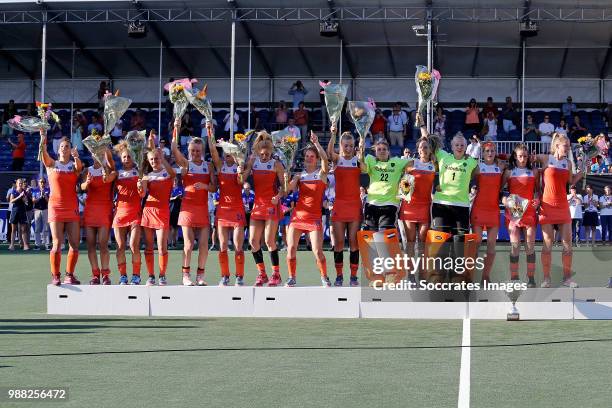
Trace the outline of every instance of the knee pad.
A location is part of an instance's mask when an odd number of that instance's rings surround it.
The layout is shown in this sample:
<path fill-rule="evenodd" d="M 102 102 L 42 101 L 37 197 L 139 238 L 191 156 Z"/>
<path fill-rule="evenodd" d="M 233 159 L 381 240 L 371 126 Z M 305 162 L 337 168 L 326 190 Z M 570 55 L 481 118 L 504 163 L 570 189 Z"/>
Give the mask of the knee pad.
<path fill-rule="evenodd" d="M 443 262 L 436 262 L 438 258 L 444 258 L 451 254 L 449 245 L 452 240 L 453 235 L 447 232 L 432 230 L 428 230 L 424 246 L 425 278 L 431 282 L 437 282 L 441 281 L 444 274 L 442 266 Z"/>
<path fill-rule="evenodd" d="M 454 281 L 458 280 L 470 282 L 472 281 L 472 275 L 474 268 L 478 251 L 479 241 L 478 234 L 461 234 L 453 236 L 453 256 L 455 259 L 460 258 L 464 258 L 464 266 L 465 272 L 462 274 L 455 274 L 453 271 L 450 275 L 454 277 L 457 276 L 457 278 L 453 278 Z M 471 259 L 468 264 L 468 259 Z"/>

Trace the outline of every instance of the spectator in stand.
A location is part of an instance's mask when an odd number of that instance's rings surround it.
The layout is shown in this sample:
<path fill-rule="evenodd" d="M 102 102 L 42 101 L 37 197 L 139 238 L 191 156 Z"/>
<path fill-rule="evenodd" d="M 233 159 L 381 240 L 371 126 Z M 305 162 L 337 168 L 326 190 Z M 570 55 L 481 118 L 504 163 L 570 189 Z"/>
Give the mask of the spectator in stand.
<path fill-rule="evenodd" d="M 225 116 L 223 120 L 224 122 L 224 131 L 226 136 L 227 134 L 228 140 L 234 135 L 230 135 L 230 129 L 231 125 L 230 118 L 230 112 L 228 112 Z M 238 132 L 239 128 L 239 118 L 240 120 L 239 114 L 235 111 L 234 110 L 233 121 L 233 128 L 234 134 Z"/>
<path fill-rule="evenodd" d="M 73 119 L 71 142 L 72 146 L 77 149 L 79 153 L 82 152 L 84 147 L 82 143 L 83 137 L 83 128 L 76 115 Z"/>
<path fill-rule="evenodd" d="M 12 186 L 8 190 L 5 197 L 5 201 L 9 203 L 6 214 L 5 222 L 7 226 L 6 242 L 9 244 L 13 243 L 12 237 L 13 239 L 12 226 L 10 220 L 10 216 L 12 209 L 13 205 L 10 200 L 13 193 L 16 189 L 16 185 L 17 185 L 16 181 L 13 181 Z"/>
<path fill-rule="evenodd" d="M 50 195 L 50 191 L 46 184 L 46 180 L 41 177 L 38 181 L 38 187 L 32 190 L 32 199 L 34 206 L 34 232 L 35 246 L 36 250 L 41 250 L 43 246 L 48 250 L 50 249 L 50 238 L 48 220 L 48 200 Z"/>
<path fill-rule="evenodd" d="M 112 144 L 114 145 L 120 142 L 120 141 L 127 132 L 124 132 L 123 127 L 123 120 L 119 119 L 113 128 L 110 133 Z"/>
<path fill-rule="evenodd" d="M 407 135 L 408 117 L 406 113 L 401 108 L 401 102 L 396 102 L 393 107 L 391 115 L 387 119 L 388 133 L 391 146 L 404 146 L 404 140 Z"/>
<path fill-rule="evenodd" d="M 2 129 L 2 136 L 9 137 L 13 135 L 13 130 L 8 124 L 8 120 L 14 117 L 17 112 L 13 101 L 15 100 L 11 99 L 3 111 L 3 115 L 2 120 L 3 124 Z"/>
<path fill-rule="evenodd" d="M 572 226 L 572 239 L 574 246 L 580 246 L 580 230 L 582 223 L 583 216 L 582 205 L 582 197 L 575 192 L 577 191 L 575 186 L 570 186 L 570 194 L 567 195 L 567 199 L 569 204 Z"/>
<path fill-rule="evenodd" d="M 486 116 L 484 120 L 484 125 L 481 133 L 485 141 L 497 141 L 497 120 L 493 111 L 488 109 Z"/>
<path fill-rule="evenodd" d="M 53 151 L 56 156 L 58 155 L 59 148 L 63 138 L 62 130 L 59 124 L 55 122 L 51 127 L 50 131 L 52 138 L 52 145 Z"/>
<path fill-rule="evenodd" d="M 304 102 L 303 101 L 298 104 L 298 109 L 293 112 L 293 117 L 295 124 L 299 129 L 301 135 L 307 135 L 308 126 L 309 120 L 309 112 L 305 108 Z"/>
<path fill-rule="evenodd" d="M 526 123 L 523 130 L 524 140 L 527 142 L 537 142 L 538 140 L 538 136 L 536 124 L 534 122 L 532 114 L 528 114 L 526 119 Z"/>
<path fill-rule="evenodd" d="M 16 182 L 16 189 L 10 193 L 9 203 L 13 204 L 10 214 L 10 223 L 12 226 L 12 234 L 21 240 L 22 249 L 26 251 L 30 250 L 29 246 L 27 228 L 29 227 L 27 221 L 27 206 L 30 199 L 25 186 L 25 179 L 18 179 Z M 14 252 L 14 240 L 11 235 L 8 249 Z"/>
<path fill-rule="evenodd" d="M 99 108 L 103 109 L 104 107 L 104 96 L 107 92 L 111 92 L 108 86 L 106 81 L 101 81 L 99 85 L 99 88 L 97 94 Z"/>
<path fill-rule="evenodd" d="M 516 124 L 515 126 L 516 116 L 516 112 L 513 105 L 511 97 L 506 97 L 506 103 L 501 113 L 502 123 L 505 134 L 515 130 L 516 130 Z"/>
<path fill-rule="evenodd" d="M 183 116 L 181 122 L 179 133 L 179 140 L 181 146 L 186 146 L 191 140 L 194 135 L 194 129 L 191 117 L 190 110 L 188 109 Z M 227 131 L 229 135 L 229 123 L 228 121 Z M 237 115 L 235 112 L 235 116 Z"/>
<path fill-rule="evenodd" d="M 130 129 L 140 131 L 145 129 L 146 122 L 144 113 L 142 110 L 138 109 L 134 114 L 131 119 L 130 125 Z"/>
<path fill-rule="evenodd" d="M 572 97 L 568 96 L 566 100 L 566 103 L 562 104 L 561 111 L 562 115 L 566 120 L 566 122 L 570 123 L 573 115 L 574 115 L 577 109 L 576 105 L 572 101 Z"/>
<path fill-rule="evenodd" d="M 474 134 L 478 134 L 481 128 L 479 116 L 479 109 L 477 105 L 476 100 L 472 98 L 469 103 L 468 107 L 466 109 L 466 113 L 464 127 L 464 132 Z"/>
<path fill-rule="evenodd" d="M 387 126 L 387 120 L 384 116 L 381 109 L 377 108 L 375 111 L 375 115 L 370 131 L 375 141 L 376 140 L 381 137 L 385 138 L 385 133 Z"/>
<path fill-rule="evenodd" d="M 170 149 L 167 147 L 167 143 L 165 139 L 161 139 L 159 142 L 159 147 L 163 153 L 166 160 L 169 161 L 171 153 Z"/>
<path fill-rule="evenodd" d="M 34 219 L 34 205 L 32 197 L 32 194 L 35 189 L 37 189 L 37 182 L 36 178 L 32 178 L 28 187 L 26 191 L 28 195 L 29 199 L 26 207 L 27 223 L 26 234 L 27 232 L 27 242 L 29 243 L 31 240 L 31 229 Z M 25 184 L 25 178 L 24 181 Z"/>
<path fill-rule="evenodd" d="M 556 133 L 568 136 L 568 129 L 566 120 L 563 118 L 561 118 L 559 124 L 555 129 L 555 133 Z"/>
<path fill-rule="evenodd" d="M 446 143 L 445 139 L 446 129 L 446 116 L 443 111 L 442 107 L 438 105 L 436 109 L 436 114 L 434 118 L 434 122 L 433 133 L 438 135 L 444 147 Z"/>
<path fill-rule="evenodd" d="M 606 244 L 606 240 L 608 245 L 612 244 L 612 188 L 609 184 L 604 187 L 604 194 L 600 196 L 599 201 L 600 208 L 600 212 L 602 244 Z"/>
<path fill-rule="evenodd" d="M 248 182 L 244 182 L 242 192 L 241 194 L 242 200 L 244 206 L 246 222 L 244 235 L 245 233 L 244 245 L 246 249 L 250 249 L 249 240 L 249 230 L 250 216 L 254 203 L 254 199 L 255 197 L 254 192 Z"/>
<path fill-rule="evenodd" d="M 82 132 L 85 132 L 87 128 L 88 124 L 88 122 L 87 118 L 83 113 L 79 111 L 75 111 L 73 116 L 76 118 L 81 126 Z"/>
<path fill-rule="evenodd" d="M 497 119 L 498 113 L 499 113 L 497 108 L 494 104 L 493 99 L 492 97 L 488 97 L 485 105 L 483 108 L 482 112 L 483 118 L 487 117 L 489 112 L 492 112 L 494 117 Z"/>
<path fill-rule="evenodd" d="M 87 129 L 88 131 L 88 135 L 92 135 L 91 134 L 94 129 L 101 135 L 103 132 L 103 126 L 100 122 L 100 118 L 97 114 L 93 114 L 91 119 L 91 123 L 89 124 Z"/>
<path fill-rule="evenodd" d="M 538 133 L 540 137 L 540 141 L 542 142 L 542 153 L 546 154 L 549 152 L 550 144 L 552 141 L 552 136 L 555 130 L 554 124 L 550 123 L 550 118 L 549 114 L 545 114 L 543 122 L 539 124 L 538 129 Z"/>
<path fill-rule="evenodd" d="M 250 129 L 247 130 L 251 130 L 260 131 L 264 128 L 263 127 L 261 123 L 259 114 L 256 110 L 254 105 L 252 104 L 251 103 L 249 116 L 250 122 Z M 248 128 L 248 124 L 247 122 L 247 126 Z"/>
<path fill-rule="evenodd" d="M 407 160 L 411 159 L 411 154 L 412 156 L 411 150 L 408 148 L 404 148 L 403 152 L 403 156 L 402 154 L 401 159 Z"/>
<path fill-rule="evenodd" d="M 570 129 L 570 138 L 572 143 L 577 143 L 578 138 L 579 138 L 586 135 L 588 131 L 582 124 L 579 116 L 578 115 L 574 115 L 574 122 Z"/>
<path fill-rule="evenodd" d="M 26 115 L 29 116 L 35 116 L 37 115 L 32 104 L 30 103 L 31 104 L 27 104 L 26 109 Z"/>
<path fill-rule="evenodd" d="M 481 154 L 481 150 L 480 141 L 475 133 L 470 139 L 470 144 L 467 146 L 466 151 L 466 155 L 467 155 L 477 160 L 480 160 Z M 461 131 L 456 134 L 462 136 Z"/>
<path fill-rule="evenodd" d="M 200 137 L 205 140 L 208 136 L 208 133 L 206 127 L 207 120 L 204 116 L 200 122 L 201 128 L 201 133 Z M 213 135 L 216 130 L 217 124 L 217 123 L 216 119 L 213 118 L 212 121 L 213 131 Z M 173 126 L 173 124 L 170 125 Z"/>
<path fill-rule="evenodd" d="M 590 185 L 586 185 L 586 193 L 583 197 L 583 207 L 584 211 L 583 216 L 583 225 L 585 228 L 585 240 L 587 244 L 591 240 L 591 246 L 594 247 L 596 238 L 596 228 L 599 224 L 598 213 L 599 201 L 599 197 L 593 193 L 593 189 Z"/>
<path fill-rule="evenodd" d="M 593 174 L 605 174 L 609 173 L 609 169 L 608 165 L 604 162 L 604 158 L 600 155 L 599 154 L 596 158 L 596 162 L 592 164 L 590 168 L 590 172 Z"/>
<path fill-rule="evenodd" d="M 612 132 L 612 102 L 610 102 L 604 107 L 603 111 L 604 115 L 604 119 L 606 123 L 607 128 L 609 132 Z"/>
<path fill-rule="evenodd" d="M 288 93 L 293 96 L 293 110 L 298 109 L 299 103 L 304 101 L 305 95 L 309 92 L 304 86 L 302 82 L 298 80 L 291 87 Z"/>
<path fill-rule="evenodd" d="M 275 121 L 277 126 L 277 130 L 283 129 L 286 126 L 288 118 L 288 112 L 285 101 L 281 100 L 278 107 L 275 111 Z"/>
<path fill-rule="evenodd" d="M 10 169 L 13 171 L 22 171 L 24 166 L 25 158 L 26 145 L 23 133 L 18 133 L 17 138 L 17 143 L 14 143 L 9 137 L 8 142 L 12 147 L 12 163 Z"/>
<path fill-rule="evenodd" d="M 295 137 L 296 137 L 300 138 L 302 135 L 301 131 L 299 127 L 295 125 L 295 120 L 294 118 L 290 118 L 288 122 L 288 126 L 283 130 L 285 130 L 289 132 Z"/>

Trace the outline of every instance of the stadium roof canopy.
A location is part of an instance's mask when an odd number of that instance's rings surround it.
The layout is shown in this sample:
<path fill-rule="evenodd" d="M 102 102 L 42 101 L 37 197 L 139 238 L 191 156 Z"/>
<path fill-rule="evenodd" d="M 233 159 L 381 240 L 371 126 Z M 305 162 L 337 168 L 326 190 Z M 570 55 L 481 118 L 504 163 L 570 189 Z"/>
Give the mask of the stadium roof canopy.
<path fill-rule="evenodd" d="M 528 19 L 538 23 L 539 35 L 526 39 L 527 75 L 531 77 L 608 78 L 612 77 L 612 1 L 552 0 L 333 0 L 294 0 L 124 1 L 16 1 L 0 5 L 0 79 L 40 78 L 41 41 L 44 21 L 47 20 L 47 79 L 71 78 L 73 47 L 76 51 L 76 78 L 155 78 L 159 73 L 160 43 L 164 48 L 163 76 L 189 76 L 226 78 L 230 76 L 231 24 L 236 21 L 236 77 L 248 76 L 249 41 L 253 46 L 253 76 L 262 78 L 303 77 L 317 78 L 337 76 L 340 68 L 340 52 L 342 48 L 343 75 L 347 77 L 411 77 L 416 64 L 426 64 L 427 38 L 414 35 L 413 26 L 424 24 L 429 16 L 433 24 L 434 40 L 434 64 L 447 77 L 519 77 L 521 73 L 521 39 L 518 22 Z M 138 20 L 147 25 L 148 33 L 144 39 L 132 39 L 127 36 L 127 22 Z M 320 35 L 319 24 L 324 20 L 339 22 L 340 35 L 329 38 Z"/>

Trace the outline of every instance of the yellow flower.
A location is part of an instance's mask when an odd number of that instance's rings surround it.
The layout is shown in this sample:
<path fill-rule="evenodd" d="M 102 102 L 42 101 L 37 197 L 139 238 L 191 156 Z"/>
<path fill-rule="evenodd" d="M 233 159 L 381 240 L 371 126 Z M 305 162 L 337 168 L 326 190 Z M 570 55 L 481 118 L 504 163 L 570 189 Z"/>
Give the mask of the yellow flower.
<path fill-rule="evenodd" d="M 418 74 L 418 80 L 423 81 L 430 81 L 431 79 L 432 78 L 430 73 L 428 72 L 422 72 Z"/>
<path fill-rule="evenodd" d="M 246 138 L 246 135 L 245 135 L 241 133 L 237 133 L 236 135 L 235 133 L 234 139 L 239 142 L 243 142 Z"/>
<path fill-rule="evenodd" d="M 180 91 L 184 90 L 184 86 L 180 84 L 176 84 L 174 87 L 175 92 L 176 91 Z"/>
<path fill-rule="evenodd" d="M 286 141 L 289 143 L 297 143 L 299 140 L 299 138 L 292 136 L 290 136 L 286 138 Z"/>

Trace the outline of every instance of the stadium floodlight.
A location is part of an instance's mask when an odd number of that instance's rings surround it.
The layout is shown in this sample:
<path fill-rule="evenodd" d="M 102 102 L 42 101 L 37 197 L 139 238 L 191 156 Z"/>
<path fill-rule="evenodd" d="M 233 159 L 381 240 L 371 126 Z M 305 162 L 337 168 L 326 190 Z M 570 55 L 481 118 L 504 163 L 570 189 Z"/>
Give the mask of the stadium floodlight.
<path fill-rule="evenodd" d="M 134 20 L 136 21 L 130 21 L 128 24 L 128 36 L 131 38 L 142 38 L 146 37 L 147 33 L 147 26 L 142 22 L 138 20 Z"/>
<path fill-rule="evenodd" d="M 338 35 L 338 27 L 339 25 L 337 21 L 329 20 L 324 20 L 320 22 L 320 35 L 326 37 L 333 37 Z"/>
<path fill-rule="evenodd" d="M 424 32 L 422 31 L 426 30 L 426 26 L 424 25 L 413 25 L 412 28 L 416 36 L 427 36 L 427 32 L 426 31 Z"/>
<path fill-rule="evenodd" d="M 519 26 L 519 30 L 521 37 L 533 37 L 537 36 L 539 28 L 536 22 L 534 21 L 528 20 L 524 20 L 526 21 L 521 22 Z"/>

